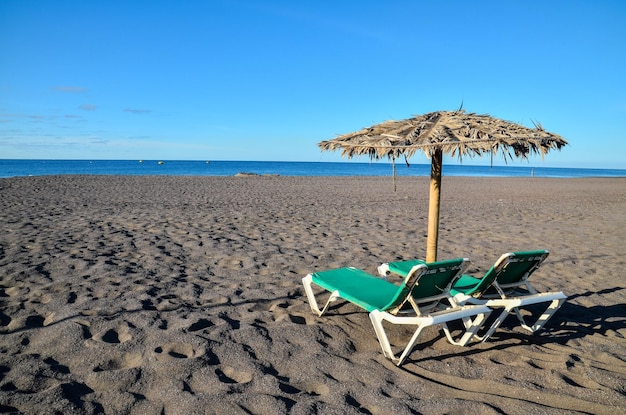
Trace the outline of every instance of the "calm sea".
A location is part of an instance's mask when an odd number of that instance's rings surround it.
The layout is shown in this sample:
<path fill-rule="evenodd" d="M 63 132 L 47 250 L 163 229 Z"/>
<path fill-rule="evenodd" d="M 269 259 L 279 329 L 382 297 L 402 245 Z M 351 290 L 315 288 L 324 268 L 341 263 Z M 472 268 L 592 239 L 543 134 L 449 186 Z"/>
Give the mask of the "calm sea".
<path fill-rule="evenodd" d="M 280 162 L 258 161 L 177 161 L 133 160 L 14 160 L 0 159 L 0 177 L 59 175 L 153 175 L 232 176 L 238 173 L 246 173 L 288 176 L 392 176 L 392 165 L 387 162 L 361 163 L 357 162 Z M 444 165 L 443 174 L 447 176 L 521 177 L 579 178 L 584 177 L 626 177 L 626 170 L 608 169 L 592 169 L 502 166 Z M 430 172 L 430 164 L 411 164 L 409 168 L 403 163 L 396 163 L 398 176 L 428 176 Z"/>

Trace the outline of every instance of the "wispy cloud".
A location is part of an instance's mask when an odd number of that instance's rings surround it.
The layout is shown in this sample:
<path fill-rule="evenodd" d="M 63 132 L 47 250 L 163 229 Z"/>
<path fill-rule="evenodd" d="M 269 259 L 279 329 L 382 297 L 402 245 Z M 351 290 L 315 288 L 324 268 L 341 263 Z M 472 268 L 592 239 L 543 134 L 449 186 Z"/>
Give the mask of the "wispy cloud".
<path fill-rule="evenodd" d="M 22 116 L 21 114 L 11 113 L 0 113 L 0 122 L 11 122 L 18 118 Z"/>
<path fill-rule="evenodd" d="M 49 120 L 54 120 L 58 118 L 58 116 L 50 115 L 39 114 L 17 113 L 0 113 L 0 121 L 15 121 L 26 120 L 38 122 Z"/>
<path fill-rule="evenodd" d="M 12 131 L 0 130 L 0 154 L 7 158 L 37 158 L 104 159 L 124 158 L 161 159 L 165 158 L 184 159 L 186 154 L 209 154 L 213 147 L 203 144 L 185 143 L 161 141 L 150 136 L 143 136 L 113 137 L 106 131 L 86 133 L 67 131 L 58 131 L 40 134 L 37 129 Z"/>
<path fill-rule="evenodd" d="M 79 108 L 86 111 L 92 111 L 96 110 L 97 106 L 92 104 L 81 104 Z"/>
<path fill-rule="evenodd" d="M 56 86 L 52 88 L 56 91 L 68 93 L 85 93 L 87 92 L 87 88 L 76 86 Z"/>
<path fill-rule="evenodd" d="M 151 111 L 153 110 L 139 109 L 130 108 L 126 108 L 125 107 L 124 112 L 127 112 L 135 114 L 145 114 L 153 112 Z"/>

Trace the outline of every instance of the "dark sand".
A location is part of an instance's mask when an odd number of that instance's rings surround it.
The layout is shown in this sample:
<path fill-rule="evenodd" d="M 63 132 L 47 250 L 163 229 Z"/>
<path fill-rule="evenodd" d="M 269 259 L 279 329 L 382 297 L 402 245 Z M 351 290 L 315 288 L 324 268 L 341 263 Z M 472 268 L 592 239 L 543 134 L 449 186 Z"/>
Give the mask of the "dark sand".
<path fill-rule="evenodd" d="M 508 320 L 490 341 L 462 348 L 449 344 L 438 328 L 429 328 L 401 369 L 384 358 L 366 313 L 350 304 L 339 306 L 320 319 L 310 312 L 300 280 L 311 271 L 354 265 L 375 274 L 380 262 L 425 257 L 428 189 L 427 178 L 400 178 L 394 194 L 391 178 L 58 176 L 0 179 L 0 413 L 63 414 L 120 413 L 143 414 L 452 414 L 550 414 L 573 413 L 614 414 L 626 412 L 626 255 L 626 179 L 443 178 L 439 259 L 467 256 L 473 260 L 470 273 L 481 274 L 505 251 L 547 248 L 552 254 L 531 279 L 542 291 L 564 291 L 570 298 L 542 331 L 532 336 Z M 398 328 L 392 334 L 406 341 L 410 332 Z"/>

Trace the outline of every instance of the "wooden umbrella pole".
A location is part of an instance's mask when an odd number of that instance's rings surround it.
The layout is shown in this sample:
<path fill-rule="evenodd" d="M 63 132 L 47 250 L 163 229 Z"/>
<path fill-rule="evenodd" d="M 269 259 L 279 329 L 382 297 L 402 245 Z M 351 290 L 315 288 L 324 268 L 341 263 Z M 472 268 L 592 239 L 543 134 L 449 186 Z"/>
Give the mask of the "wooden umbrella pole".
<path fill-rule="evenodd" d="M 431 177 L 430 186 L 428 230 L 427 243 L 426 262 L 433 262 L 437 260 L 438 237 L 439 227 L 440 193 L 442 172 L 443 152 L 441 148 L 437 148 L 433 150 L 431 157 Z"/>

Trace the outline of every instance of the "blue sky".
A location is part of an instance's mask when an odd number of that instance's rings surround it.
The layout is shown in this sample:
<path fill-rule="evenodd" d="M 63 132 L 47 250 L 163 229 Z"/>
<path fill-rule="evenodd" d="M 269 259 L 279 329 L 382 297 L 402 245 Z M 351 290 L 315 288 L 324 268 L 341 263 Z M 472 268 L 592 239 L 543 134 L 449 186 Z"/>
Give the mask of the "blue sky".
<path fill-rule="evenodd" d="M 626 168 L 626 2 L 620 0 L 574 1 L 341 1 L 333 0 L 299 1 L 278 0 L 134 1 L 0 0 L 0 158 L 241 160 L 342 161 L 339 153 L 320 152 L 316 143 L 389 119 L 400 119 L 437 110 L 454 110 L 462 104 L 468 112 L 484 113 L 529 126 L 536 120 L 547 130 L 562 135 L 571 145 L 540 159 L 512 163 L 564 167 Z M 463 159 L 464 164 L 489 164 L 488 158 Z M 428 163 L 427 158 L 417 155 L 412 163 Z"/>

